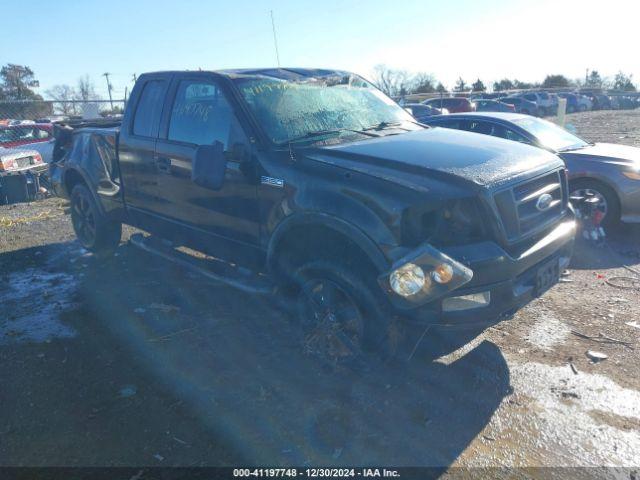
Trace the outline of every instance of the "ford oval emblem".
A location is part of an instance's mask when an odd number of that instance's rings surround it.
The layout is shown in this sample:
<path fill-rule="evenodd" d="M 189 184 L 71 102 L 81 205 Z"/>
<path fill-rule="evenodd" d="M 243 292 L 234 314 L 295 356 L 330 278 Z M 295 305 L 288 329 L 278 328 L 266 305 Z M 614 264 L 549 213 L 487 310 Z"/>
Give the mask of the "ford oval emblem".
<path fill-rule="evenodd" d="M 540 195 L 537 200 L 535 205 L 538 210 L 542 212 L 550 208 L 553 199 L 552 195 L 551 195 L 547 193 Z"/>

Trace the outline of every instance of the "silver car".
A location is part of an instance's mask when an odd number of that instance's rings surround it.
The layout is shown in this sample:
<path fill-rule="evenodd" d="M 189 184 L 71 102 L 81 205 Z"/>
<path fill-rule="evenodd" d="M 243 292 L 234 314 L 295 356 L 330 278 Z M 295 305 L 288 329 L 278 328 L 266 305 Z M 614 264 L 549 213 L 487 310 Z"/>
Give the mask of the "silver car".
<path fill-rule="evenodd" d="M 620 221 L 630 223 L 640 223 L 640 148 L 616 144 L 590 143 L 548 121 L 526 115 L 500 112 L 491 113 L 455 114 L 444 117 L 435 117 L 425 120 L 425 124 L 459 129 L 496 136 L 533 145 L 555 153 L 564 160 L 567 167 L 571 195 L 582 195 L 590 193 L 598 197 L 598 208 L 603 214 L 603 224 L 608 227 Z"/>

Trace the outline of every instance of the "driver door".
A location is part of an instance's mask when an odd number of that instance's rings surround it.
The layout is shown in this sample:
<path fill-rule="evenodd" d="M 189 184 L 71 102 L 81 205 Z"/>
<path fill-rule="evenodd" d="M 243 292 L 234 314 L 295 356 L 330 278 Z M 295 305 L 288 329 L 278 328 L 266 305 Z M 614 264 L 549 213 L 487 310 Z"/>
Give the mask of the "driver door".
<path fill-rule="evenodd" d="M 257 184 L 253 175 L 251 145 L 226 94 L 216 80 L 199 75 L 191 78 L 184 76 L 174 79 L 169 94 L 173 99 L 169 110 L 163 119 L 160 136 L 156 145 L 155 160 L 162 197 L 166 200 L 159 213 L 169 222 L 179 227 L 181 242 L 199 247 L 219 257 L 245 263 L 248 254 L 254 255 L 259 243 L 259 221 L 257 197 Z M 240 156 L 229 155 L 224 182 L 220 190 L 213 190 L 198 185 L 192 181 L 192 169 L 196 151 L 200 145 L 212 145 L 216 142 L 221 142 L 226 152 L 233 150 L 248 153 Z"/>

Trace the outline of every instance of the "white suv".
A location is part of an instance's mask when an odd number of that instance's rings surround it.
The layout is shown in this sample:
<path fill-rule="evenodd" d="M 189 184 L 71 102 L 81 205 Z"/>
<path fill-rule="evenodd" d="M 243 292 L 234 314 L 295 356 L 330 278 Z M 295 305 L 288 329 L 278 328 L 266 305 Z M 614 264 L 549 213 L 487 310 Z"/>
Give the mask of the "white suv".
<path fill-rule="evenodd" d="M 553 101 L 549 94 L 545 92 L 523 92 L 516 95 L 533 102 L 537 105 L 540 115 L 549 114 L 553 113 Z"/>

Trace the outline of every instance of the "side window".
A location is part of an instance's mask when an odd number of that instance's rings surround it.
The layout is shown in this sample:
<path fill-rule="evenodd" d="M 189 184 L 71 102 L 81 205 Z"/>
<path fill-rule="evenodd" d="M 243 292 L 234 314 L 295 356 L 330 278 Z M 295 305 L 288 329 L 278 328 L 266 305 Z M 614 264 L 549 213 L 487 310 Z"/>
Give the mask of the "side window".
<path fill-rule="evenodd" d="M 168 139 L 198 145 L 212 145 L 217 141 L 222 143 L 226 149 L 236 141 L 240 141 L 241 129 L 236 120 L 231 107 L 224 94 L 216 84 L 193 80 L 184 80 L 179 83 L 171 114 L 168 135 Z"/>
<path fill-rule="evenodd" d="M 461 124 L 464 123 L 457 120 L 445 120 L 447 121 L 443 121 L 438 125 L 445 128 L 458 129 L 464 129 L 464 126 Z"/>
<path fill-rule="evenodd" d="M 34 128 L 29 127 L 27 128 L 23 128 L 17 129 L 18 131 L 18 140 L 29 140 L 34 138 L 35 137 L 34 132 Z"/>
<path fill-rule="evenodd" d="M 469 127 L 468 130 L 476 133 L 488 135 L 493 135 L 493 127 L 491 123 L 485 122 L 474 121 L 469 123 Z"/>
<path fill-rule="evenodd" d="M 144 85 L 142 93 L 135 112 L 133 124 L 133 134 L 146 137 L 154 137 L 157 135 L 165 92 L 166 84 L 166 80 L 150 80 Z"/>
<path fill-rule="evenodd" d="M 527 138 L 520 134 L 510 129 L 506 128 L 505 128 L 503 133 L 500 136 L 509 140 L 516 141 L 527 144 L 531 143 Z"/>

